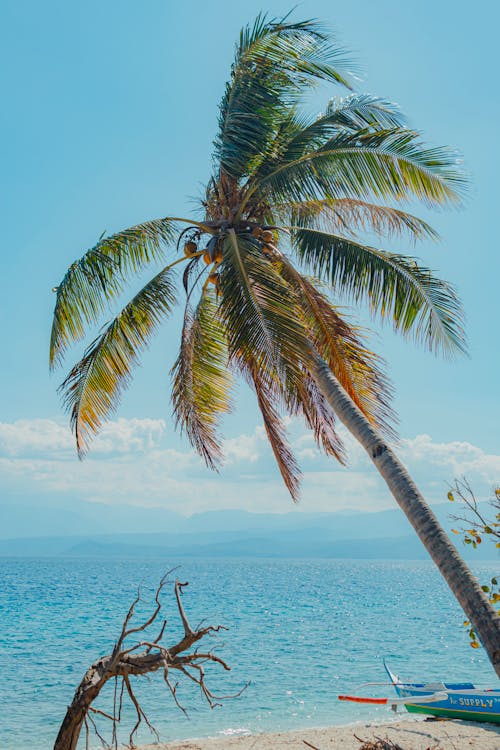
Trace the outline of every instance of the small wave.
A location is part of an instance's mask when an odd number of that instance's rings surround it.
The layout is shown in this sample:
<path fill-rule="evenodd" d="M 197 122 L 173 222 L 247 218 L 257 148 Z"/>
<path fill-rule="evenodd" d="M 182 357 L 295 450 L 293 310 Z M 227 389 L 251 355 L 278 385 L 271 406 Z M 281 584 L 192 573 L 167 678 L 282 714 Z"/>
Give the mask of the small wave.
<path fill-rule="evenodd" d="M 239 727 L 237 728 L 228 728 L 220 731 L 219 733 L 225 736 L 250 735 L 251 731 L 247 728 L 243 727 Z"/>

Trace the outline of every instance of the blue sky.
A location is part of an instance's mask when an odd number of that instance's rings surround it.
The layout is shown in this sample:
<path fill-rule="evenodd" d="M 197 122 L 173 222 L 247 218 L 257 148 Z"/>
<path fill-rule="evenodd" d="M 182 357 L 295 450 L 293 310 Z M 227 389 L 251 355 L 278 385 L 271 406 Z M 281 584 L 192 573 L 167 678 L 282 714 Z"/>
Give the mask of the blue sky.
<path fill-rule="evenodd" d="M 165 329 L 148 353 L 108 435 L 116 439 L 80 466 L 59 426 L 64 423 L 56 389 L 63 372 L 48 376 L 47 348 L 54 297 L 51 292 L 69 264 L 101 236 L 149 218 L 190 213 L 210 169 L 210 152 L 216 124 L 217 106 L 228 71 L 238 30 L 263 7 L 252 2 L 173 3 L 164 1 L 63 3 L 3 2 L 1 47 L 4 101 L 2 120 L 3 167 L 0 176 L 4 208 L 2 266 L 2 386 L 0 393 L 1 494 L 5 502 L 27 502 L 38 496 L 61 503 L 100 499 L 112 502 L 147 502 L 140 492 L 141 476 L 157 476 L 148 501 L 191 512 L 214 504 L 256 508 L 256 486 L 262 489 L 272 510 L 291 509 L 259 433 L 259 422 L 251 396 L 242 391 L 239 412 L 227 422 L 229 466 L 218 478 L 209 477 L 190 455 L 187 444 L 174 435 L 170 415 L 168 371 L 177 349 L 178 326 Z M 319 17 L 336 29 L 341 40 L 355 53 L 364 73 L 358 89 L 396 100 L 430 142 L 457 147 L 472 178 L 469 198 L 463 210 L 434 215 L 431 220 L 444 238 L 439 245 L 391 246 L 402 252 L 414 252 L 458 288 L 467 313 L 471 357 L 450 364 L 437 359 L 384 330 L 373 343 L 386 358 L 395 385 L 404 455 L 433 501 L 442 498 L 446 482 L 466 470 L 484 493 L 500 476 L 498 373 L 500 364 L 497 302 L 500 265 L 496 232 L 499 99 L 496 93 L 498 7 L 493 2 L 482 5 L 482 12 L 447 0 L 409 4 L 388 0 L 335 4 L 319 0 L 300 3 L 294 17 Z M 360 508 L 390 506 L 390 501 L 370 473 L 370 468 L 354 456 L 351 476 L 310 453 L 304 455 L 306 474 L 303 510 L 339 508 L 343 502 Z M 308 448 L 304 430 L 291 425 L 298 450 Z M 270 14 L 284 14 L 291 6 L 282 2 L 269 5 Z M 321 91 L 312 104 L 317 110 L 333 91 Z M 442 457 L 437 471 L 434 456 Z"/>

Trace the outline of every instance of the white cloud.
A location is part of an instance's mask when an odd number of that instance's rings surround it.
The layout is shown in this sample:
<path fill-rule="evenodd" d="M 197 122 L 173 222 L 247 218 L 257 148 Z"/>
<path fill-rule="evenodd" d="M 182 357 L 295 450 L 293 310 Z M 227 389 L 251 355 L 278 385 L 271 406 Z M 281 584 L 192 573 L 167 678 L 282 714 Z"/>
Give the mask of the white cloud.
<path fill-rule="evenodd" d="M 283 512 L 290 510 L 291 502 L 279 475 L 262 426 L 258 426 L 251 434 L 236 435 L 225 441 L 226 463 L 219 474 L 210 473 L 201 460 L 185 443 L 181 445 L 160 419 L 118 419 L 107 423 L 84 463 L 76 459 L 73 441 L 67 427 L 53 420 L 35 419 L 0 424 L 0 490 L 7 503 L 12 496 L 50 496 L 68 500 L 146 506 L 160 506 L 188 514 L 202 510 L 228 508 Z M 394 501 L 363 450 L 343 431 L 350 462 L 346 469 L 318 452 L 311 437 L 296 420 L 289 424 L 291 441 L 304 470 L 302 511 L 314 511 L 346 509 L 372 510 L 393 507 Z M 486 453 L 478 446 L 459 442 L 437 443 L 427 434 L 401 440 L 397 450 L 429 501 L 438 503 L 444 501 L 448 482 L 465 474 L 479 493 L 488 494 L 492 485 L 500 481 L 500 455 Z"/>
<path fill-rule="evenodd" d="M 437 443 L 432 440 L 431 436 L 423 434 L 411 439 L 405 439 L 401 441 L 401 453 L 413 464 L 422 463 L 447 469 L 455 478 L 464 475 L 475 475 L 488 482 L 493 483 L 500 481 L 500 455 L 486 453 L 472 443 L 454 441 L 447 443 Z"/>
<path fill-rule="evenodd" d="M 235 463 L 239 461 L 249 461 L 254 464 L 262 455 L 263 443 L 266 444 L 266 433 L 263 427 L 256 427 L 251 435 L 238 435 L 237 437 L 229 438 L 224 441 L 224 454 L 228 463 Z"/>
<path fill-rule="evenodd" d="M 144 453 L 159 445 L 166 426 L 164 420 L 143 418 L 125 419 L 121 418 L 105 424 L 93 447 L 93 452 L 100 454 L 127 453 Z"/>
<path fill-rule="evenodd" d="M 68 428 L 48 419 L 36 419 L 32 420 L 20 420 L 13 423 L 0 423 L 0 455 L 13 457 L 47 455 L 64 452 L 70 450 L 72 442 Z"/>
<path fill-rule="evenodd" d="M 44 458 L 52 459 L 56 456 L 74 454 L 74 441 L 68 426 L 49 419 L 35 419 L 31 420 L 21 420 L 11 423 L 0 423 L 0 456 Z M 92 446 L 93 454 L 101 455 L 143 452 L 151 449 L 158 444 L 165 429 L 164 420 L 146 419 L 120 419 L 107 422 Z"/>

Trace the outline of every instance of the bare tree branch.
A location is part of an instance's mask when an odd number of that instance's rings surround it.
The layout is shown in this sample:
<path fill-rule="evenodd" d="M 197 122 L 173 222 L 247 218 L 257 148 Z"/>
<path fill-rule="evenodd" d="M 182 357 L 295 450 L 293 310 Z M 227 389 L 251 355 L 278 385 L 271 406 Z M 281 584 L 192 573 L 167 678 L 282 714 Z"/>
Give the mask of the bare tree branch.
<path fill-rule="evenodd" d="M 98 714 L 104 716 L 104 717 L 109 719 L 112 721 L 116 721 L 116 717 L 106 712 L 96 708 L 90 705 L 89 710 L 93 713 Z"/>
<path fill-rule="evenodd" d="M 157 742 L 160 740 L 159 735 L 156 729 L 150 722 L 146 714 L 139 703 L 133 691 L 128 675 L 124 675 L 123 680 L 128 694 L 137 712 L 137 721 L 130 735 L 130 746 L 134 748 L 133 738 L 137 731 L 143 719 L 151 732 L 155 737 Z"/>
<path fill-rule="evenodd" d="M 154 608 L 150 616 L 141 623 L 133 624 L 137 606 L 141 599 L 140 587 L 125 616 L 119 637 L 110 655 L 101 657 L 88 669 L 76 691 L 62 723 L 53 750 L 76 750 L 81 730 L 85 725 L 87 747 L 90 747 L 90 727 L 105 746 L 118 748 L 118 737 L 117 726 L 121 723 L 124 694 L 135 708 L 136 721 L 129 736 L 130 747 L 134 747 L 134 739 L 140 726 L 143 721 L 158 741 L 159 736 L 142 707 L 132 687 L 131 676 L 148 676 L 157 671 L 161 671 L 166 685 L 177 707 L 186 713 L 177 696 L 178 683 L 171 680 L 171 670 L 175 670 L 198 686 L 207 703 L 213 708 L 226 698 L 240 696 L 247 684 L 233 696 L 216 696 L 206 684 L 204 664 L 213 664 L 229 672 L 229 665 L 211 650 L 199 651 L 196 645 L 203 637 L 214 635 L 227 628 L 209 625 L 192 630 L 181 599 L 183 590 L 188 584 L 176 580 L 174 584 L 174 595 L 182 624 L 183 634 L 180 640 L 168 647 L 161 642 L 165 634 L 167 619 L 164 620 L 159 632 L 153 639 L 147 637 L 147 630 L 155 623 L 162 609 L 161 595 L 168 582 L 172 570 L 161 579 L 154 596 Z M 112 712 L 107 712 L 93 705 L 102 688 L 111 679 L 115 680 Z M 93 716 L 101 716 L 112 723 L 111 744 L 106 743 L 97 726 Z M 134 634 L 144 634 L 146 637 L 131 643 L 129 637 Z"/>
<path fill-rule="evenodd" d="M 93 718 L 90 714 L 87 714 L 87 717 L 86 717 L 92 726 L 95 733 L 98 738 L 103 746 L 103 747 L 107 747 L 107 743 L 104 737 L 101 735 Z"/>
<path fill-rule="evenodd" d="M 84 721 L 86 733 L 86 742 L 85 744 L 86 750 L 90 750 L 90 731 L 87 718 L 85 715 Z"/>
<path fill-rule="evenodd" d="M 140 589 L 139 589 L 137 598 L 130 609 L 123 627 L 120 641 L 121 643 L 129 636 L 134 633 L 146 630 L 156 619 L 161 609 L 161 603 L 159 598 L 163 589 L 167 582 L 169 575 L 176 569 L 172 569 L 166 573 L 161 580 L 155 594 L 156 607 L 149 619 L 137 627 L 126 630 L 126 627 L 132 618 L 136 604 L 140 601 Z"/>
<path fill-rule="evenodd" d="M 181 600 L 182 590 L 183 588 L 188 586 L 188 582 L 182 583 L 176 579 L 175 586 L 175 594 L 177 602 L 179 612 L 183 625 L 186 638 L 190 636 L 194 633 L 191 628 L 187 617 Z"/>
<path fill-rule="evenodd" d="M 178 683 L 172 684 L 170 680 L 169 675 L 168 669 L 164 669 L 164 679 L 178 708 L 179 708 L 187 717 L 188 713 L 186 709 L 179 701 L 177 697 L 177 691 Z"/>
<path fill-rule="evenodd" d="M 165 629 L 167 624 L 167 620 L 165 619 L 163 623 L 159 634 L 155 640 L 154 638 L 153 644 L 157 644 L 160 642 L 164 635 Z"/>

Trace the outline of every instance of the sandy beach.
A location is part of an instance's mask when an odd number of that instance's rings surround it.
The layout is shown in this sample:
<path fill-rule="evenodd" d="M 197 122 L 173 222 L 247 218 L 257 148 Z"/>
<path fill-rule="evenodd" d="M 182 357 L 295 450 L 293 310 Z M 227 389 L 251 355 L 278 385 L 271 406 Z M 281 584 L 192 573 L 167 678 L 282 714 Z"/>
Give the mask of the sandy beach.
<path fill-rule="evenodd" d="M 500 726 L 454 721 L 430 721 L 420 720 L 378 725 L 371 724 L 317 729 L 308 729 L 279 733 L 220 738 L 181 740 L 176 742 L 144 746 L 140 750 L 307 750 L 311 745 L 319 750 L 358 750 L 361 744 L 356 737 L 362 740 L 374 740 L 378 738 L 387 738 L 400 745 L 403 750 L 500 750 Z"/>

